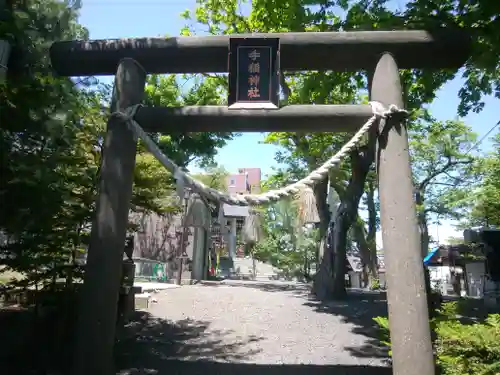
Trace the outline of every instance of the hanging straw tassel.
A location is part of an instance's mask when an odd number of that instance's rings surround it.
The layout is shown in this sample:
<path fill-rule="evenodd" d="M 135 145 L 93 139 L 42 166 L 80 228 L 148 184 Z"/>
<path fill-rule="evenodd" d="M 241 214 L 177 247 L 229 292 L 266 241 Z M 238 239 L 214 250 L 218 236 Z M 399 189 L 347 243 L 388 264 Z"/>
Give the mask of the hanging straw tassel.
<path fill-rule="evenodd" d="M 243 230 L 243 240 L 248 244 L 253 244 L 257 243 L 262 240 L 264 236 L 262 228 L 263 228 L 263 222 L 262 217 L 257 211 L 253 209 L 249 209 L 249 215 L 245 219 Z"/>
<path fill-rule="evenodd" d="M 299 219 L 302 224 L 313 223 L 319 223 L 320 219 L 316 203 L 316 198 L 313 189 L 310 187 L 306 187 L 300 191 L 298 195 Z"/>

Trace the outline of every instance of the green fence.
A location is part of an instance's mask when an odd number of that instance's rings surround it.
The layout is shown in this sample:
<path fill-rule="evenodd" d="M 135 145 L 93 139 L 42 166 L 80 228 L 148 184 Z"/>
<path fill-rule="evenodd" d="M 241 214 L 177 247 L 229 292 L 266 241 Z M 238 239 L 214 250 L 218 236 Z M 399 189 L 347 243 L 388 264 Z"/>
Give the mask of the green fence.
<path fill-rule="evenodd" d="M 143 281 L 164 282 L 168 282 L 167 269 L 167 263 L 149 259 L 143 258 L 133 258 L 136 267 L 135 270 L 135 280 L 138 281 L 145 280 Z"/>

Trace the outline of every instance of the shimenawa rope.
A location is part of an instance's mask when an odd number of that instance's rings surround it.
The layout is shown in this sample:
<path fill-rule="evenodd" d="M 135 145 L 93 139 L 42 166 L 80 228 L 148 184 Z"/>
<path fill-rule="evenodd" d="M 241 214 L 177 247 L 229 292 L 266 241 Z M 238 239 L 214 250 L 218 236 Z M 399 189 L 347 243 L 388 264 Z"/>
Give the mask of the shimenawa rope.
<path fill-rule="evenodd" d="M 178 191 L 183 190 L 183 187 L 187 185 L 192 187 L 195 191 L 217 201 L 233 205 L 258 205 L 276 201 L 282 198 L 295 195 L 300 192 L 303 188 L 312 186 L 318 181 L 322 180 L 328 173 L 328 171 L 340 163 L 345 156 L 357 146 L 363 137 L 380 118 L 386 118 L 394 114 L 400 113 L 407 114 L 407 110 L 401 109 L 392 104 L 387 110 L 380 102 L 369 102 L 372 107 L 373 115 L 343 147 L 334 155 L 318 168 L 312 172 L 306 177 L 285 187 L 256 195 L 249 194 L 239 195 L 230 195 L 213 189 L 194 179 L 186 173 L 170 159 L 165 155 L 161 151 L 155 143 L 135 120 L 134 118 L 137 111 L 142 105 L 135 105 L 128 108 L 123 112 L 115 112 L 111 115 L 119 118 L 124 121 L 137 138 L 141 139 L 148 150 L 152 154 L 158 159 L 163 166 L 172 173 L 177 182 Z"/>

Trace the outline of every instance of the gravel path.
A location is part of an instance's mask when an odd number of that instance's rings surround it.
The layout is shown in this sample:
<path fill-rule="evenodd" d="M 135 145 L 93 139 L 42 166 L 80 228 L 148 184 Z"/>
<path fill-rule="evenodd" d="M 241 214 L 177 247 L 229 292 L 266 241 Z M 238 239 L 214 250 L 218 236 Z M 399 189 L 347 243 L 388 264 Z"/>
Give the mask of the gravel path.
<path fill-rule="evenodd" d="M 234 282 L 229 285 L 211 285 L 185 286 L 154 295 L 159 301 L 148 310 L 151 315 L 142 315 L 142 322 L 133 324 L 123 341 L 120 354 L 122 374 L 229 374 L 244 373 L 260 375 L 265 374 L 305 374 L 309 372 L 335 374 L 390 374 L 390 370 L 384 367 L 383 354 L 375 344 L 372 317 L 384 313 L 385 301 L 379 294 L 352 294 L 347 302 L 340 303 L 320 304 L 309 297 L 307 287 L 301 284 Z M 206 361 L 201 366 L 199 361 Z"/>

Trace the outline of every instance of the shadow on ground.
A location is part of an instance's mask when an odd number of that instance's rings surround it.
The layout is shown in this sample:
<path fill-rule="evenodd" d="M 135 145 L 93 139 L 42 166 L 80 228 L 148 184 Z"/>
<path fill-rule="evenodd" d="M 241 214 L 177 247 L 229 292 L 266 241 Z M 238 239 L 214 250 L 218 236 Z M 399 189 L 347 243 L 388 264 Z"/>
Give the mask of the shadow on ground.
<path fill-rule="evenodd" d="M 259 350 L 249 348 L 260 339 L 252 337 L 229 344 L 223 342 L 222 337 L 232 332 L 209 331 L 209 324 L 205 322 L 186 320 L 174 323 L 153 317 L 147 313 L 141 313 L 127 328 L 122 338 L 116 346 L 116 358 L 118 374 L 123 375 L 227 375 L 239 374 L 244 375 L 308 375 L 312 373 L 319 375 L 391 375 L 391 370 L 387 368 L 363 366 L 327 365 L 260 365 L 249 363 L 243 363 Z"/>
<path fill-rule="evenodd" d="M 387 359 L 390 363 L 389 349 L 381 343 L 381 333 L 379 327 L 373 319 L 377 317 L 388 317 L 387 297 L 386 292 L 357 290 L 349 290 L 346 299 L 342 301 L 320 301 L 310 294 L 305 305 L 312 307 L 316 312 L 336 315 L 341 317 L 343 322 L 355 325 L 351 332 L 357 334 L 364 335 L 367 339 L 366 344 L 360 347 L 347 347 L 346 349 L 354 356 L 358 357 L 371 358 L 375 357 Z M 488 314 L 483 301 L 478 299 L 468 298 L 452 297 L 448 296 L 441 299 L 443 303 L 452 302 L 457 302 L 457 317 L 462 324 L 472 324 L 484 321 Z"/>
<path fill-rule="evenodd" d="M 154 368 L 148 368 L 123 370 L 117 374 L 124 375 L 210 375 L 308 375 L 312 374 L 319 375 L 390 375 L 392 370 L 388 368 L 367 366 L 329 365 L 263 365 L 240 363 L 229 363 L 205 362 L 201 361 L 195 362 L 174 360 L 156 364 Z"/>
<path fill-rule="evenodd" d="M 360 347 L 345 347 L 353 356 L 367 358 L 383 358 L 389 360 L 388 349 L 386 346 L 380 343 L 380 332 L 374 320 L 375 317 L 382 316 L 387 316 L 387 301 L 385 292 L 359 290 L 349 290 L 346 299 L 341 301 L 319 301 L 311 292 L 311 286 L 303 283 L 271 282 L 261 282 L 257 281 L 247 282 L 235 282 L 231 281 L 226 283 L 211 285 L 209 286 L 217 286 L 221 285 L 251 288 L 261 290 L 267 292 L 286 292 L 296 297 L 305 299 L 304 305 L 309 307 L 320 313 L 325 313 L 340 316 L 343 322 L 354 326 L 352 330 L 353 333 L 365 336 L 367 339 L 366 344 Z"/>
<path fill-rule="evenodd" d="M 131 323 L 127 326 L 121 334 L 116 346 L 117 361 L 122 367 L 130 366 L 150 360 L 160 361 L 173 359 L 188 360 L 204 360 L 241 361 L 261 351 L 255 348 L 248 348 L 252 344 L 258 342 L 260 338 L 251 336 L 244 339 L 237 337 L 226 337 L 231 335 L 233 331 L 227 330 L 223 331 L 210 329 L 210 322 L 196 321 L 188 319 L 174 322 L 155 317 L 146 312 L 138 312 Z"/>
<path fill-rule="evenodd" d="M 48 316 L 37 316 L 32 308 L 17 308 L 0 309 L 0 368 L 2 374 L 30 375 L 39 374 L 58 374 L 67 372 L 72 352 L 73 342 L 71 335 L 67 332 L 66 327 L 61 326 L 59 316 L 55 314 Z"/>
<path fill-rule="evenodd" d="M 358 357 L 371 358 L 376 357 L 389 359 L 387 347 L 380 343 L 380 332 L 374 320 L 375 317 L 382 316 L 387 316 L 387 301 L 385 292 L 358 291 L 350 290 L 347 295 L 347 299 L 340 301 L 319 301 L 315 297 L 310 295 L 305 305 L 313 308 L 316 312 L 336 315 L 340 317 L 344 323 L 353 325 L 352 333 L 362 335 L 367 338 L 366 344 L 360 347 L 347 347 L 346 349 L 354 356 Z"/>
<path fill-rule="evenodd" d="M 208 322 L 187 320 L 174 322 L 156 318 L 147 313 L 142 312 L 135 315 L 134 319 L 120 334 L 116 347 L 116 361 L 119 375 L 172 375 L 176 374 L 189 375 L 241 374 L 256 375 L 308 375 L 313 372 L 317 375 L 333 374 L 338 375 L 390 375 L 392 369 L 378 367 L 334 365 L 259 365 L 248 363 L 253 355 L 259 353 L 258 337 L 237 338 L 231 331 L 218 331 L 211 329 Z M 54 324 L 46 320 L 36 322 L 31 311 L 5 311 L 0 314 L 0 367 L 5 374 L 47 374 L 39 369 L 52 369 L 56 360 L 60 366 L 61 358 L 69 359 L 71 344 L 64 335 L 64 345 L 55 345 L 50 341 L 54 336 Z M 378 332 L 373 317 L 387 315 L 386 293 L 354 291 L 349 291 L 346 301 L 318 301 L 311 296 L 307 285 L 287 283 L 248 283 L 234 285 L 260 289 L 267 292 L 279 292 L 290 293 L 303 300 L 304 304 L 318 313 L 332 314 L 341 317 L 342 321 L 353 326 L 352 331 L 367 337 L 367 343 L 362 347 L 347 348 L 353 356 L 364 357 L 387 357 L 387 351 L 379 345 Z M 470 307 L 462 310 L 471 318 L 479 314 L 481 302 L 462 300 L 462 304 Z M 59 320 L 56 315 L 52 322 Z M 65 373 L 56 371 L 52 374 Z"/>
<path fill-rule="evenodd" d="M 23 362 L 21 354 L 24 350 L 29 349 L 29 332 L 33 329 L 34 325 L 33 313 L 26 309 L 4 309 L 0 310 L 0 366 L 2 373 L 19 373 L 18 364 L 24 368 L 24 362 L 34 362 L 30 351 L 27 351 L 28 355 L 25 354 L 25 358 Z M 21 373 L 25 370 L 22 368 Z M 12 372 L 14 370 L 17 372 Z"/>
<path fill-rule="evenodd" d="M 272 281 L 267 282 L 257 281 L 225 280 L 221 282 L 216 284 L 203 284 L 203 285 L 216 287 L 221 286 L 241 287 L 261 290 L 267 292 L 292 292 L 293 295 L 301 297 L 309 295 L 310 293 L 311 286 L 307 284 L 303 283 Z"/>

